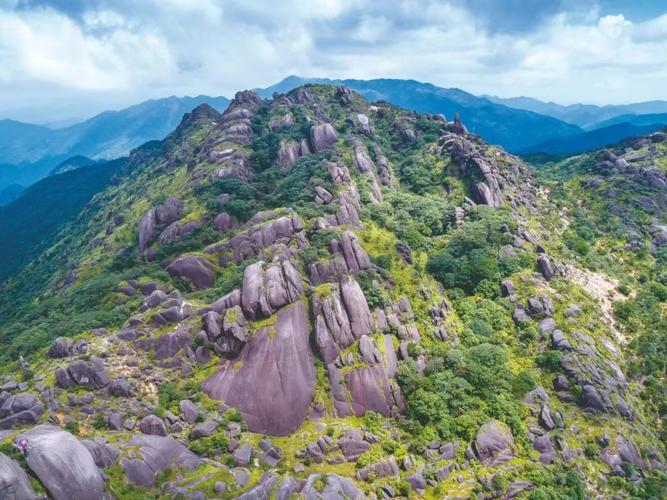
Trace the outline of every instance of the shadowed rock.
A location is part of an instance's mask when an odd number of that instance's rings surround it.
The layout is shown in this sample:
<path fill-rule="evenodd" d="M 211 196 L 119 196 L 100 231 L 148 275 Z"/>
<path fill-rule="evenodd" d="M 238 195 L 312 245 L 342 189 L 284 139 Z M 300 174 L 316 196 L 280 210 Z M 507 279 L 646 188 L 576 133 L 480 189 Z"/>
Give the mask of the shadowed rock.
<path fill-rule="evenodd" d="M 83 440 L 82 443 L 90 453 L 93 458 L 95 463 L 98 467 L 105 468 L 110 467 L 116 460 L 119 454 L 118 450 L 109 444 L 102 438 L 98 437 L 88 440 Z"/>

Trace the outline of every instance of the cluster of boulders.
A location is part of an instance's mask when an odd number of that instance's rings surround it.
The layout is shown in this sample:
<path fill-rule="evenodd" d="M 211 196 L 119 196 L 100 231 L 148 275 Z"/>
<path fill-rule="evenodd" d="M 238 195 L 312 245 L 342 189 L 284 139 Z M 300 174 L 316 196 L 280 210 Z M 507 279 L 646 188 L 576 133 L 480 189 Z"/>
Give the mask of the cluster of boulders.
<path fill-rule="evenodd" d="M 178 230 L 170 225 L 175 223 L 182 217 L 183 203 L 180 199 L 173 197 L 168 197 L 164 203 L 148 210 L 142 218 L 139 224 L 139 248 L 140 252 L 144 252 L 154 240 L 157 235 L 157 231 L 161 228 L 168 234 L 162 239 L 168 241 L 177 233 L 182 230 L 182 224 Z"/>
<path fill-rule="evenodd" d="M 529 392 L 523 400 L 530 406 L 531 415 L 536 425 L 530 427 L 529 434 L 529 438 L 532 443 L 533 447 L 540 455 L 540 461 L 544 464 L 551 464 L 556 458 L 556 449 L 551 431 L 563 429 L 565 425 L 563 416 L 557 411 L 552 410 L 549 405 L 552 399 L 543 388 L 539 387 Z M 577 454 L 578 450 L 569 450 L 558 434 L 555 438 L 558 449 L 562 451 L 563 457 L 567 459 L 571 458 Z"/>
<path fill-rule="evenodd" d="M 395 414 L 405 407 L 397 384 L 392 380 L 397 370 L 397 360 L 391 335 L 384 335 L 371 339 L 370 335 L 375 331 L 383 331 L 385 315 L 383 310 L 378 310 L 375 322 L 379 327 L 375 330 L 373 319 L 361 287 L 352 276 L 346 275 L 325 290 L 316 292 L 311 298 L 312 310 L 315 321 L 315 332 L 318 349 L 328 371 L 336 416 L 361 415 L 366 411 L 372 410 L 387 416 Z M 349 351 L 344 355 L 340 353 L 358 341 L 358 355 Z"/>
<path fill-rule="evenodd" d="M 554 379 L 554 388 L 559 398 L 565 402 L 579 402 L 586 411 L 594 412 L 617 413 L 627 419 L 633 419 L 633 413 L 626 401 L 628 395 L 628 383 L 620 365 L 620 357 L 612 342 L 603 338 L 598 342 L 576 327 L 578 318 L 583 312 L 577 304 L 568 304 L 563 311 L 567 321 L 568 334 L 559 328 L 554 318 L 554 303 L 549 295 L 536 295 L 529 298 L 525 304 L 518 304 L 515 285 L 509 280 L 504 280 L 501 285 L 502 293 L 517 304 L 513 314 L 514 321 L 521 326 L 538 320 L 538 327 L 541 335 L 550 339 L 550 348 L 564 353 L 560 359 L 560 367 L 567 376 L 559 376 Z M 578 399 L 572 392 L 572 383 L 581 386 L 581 395 Z"/>
<path fill-rule="evenodd" d="M 468 134 L 466 129 L 458 119 L 439 139 L 438 144 L 441 149 L 440 154 L 449 156 L 456 165 L 460 168 L 461 174 L 475 179 L 480 177 L 484 180 L 474 181 L 473 188 L 474 202 L 495 207 L 503 206 L 507 201 L 513 208 L 524 206 L 535 209 L 536 205 L 536 189 L 530 184 L 531 174 L 523 164 L 506 153 L 497 153 L 503 157 L 487 154 L 489 148 L 479 137 Z"/>
<path fill-rule="evenodd" d="M 243 230 L 237 233 L 233 237 L 211 245 L 204 248 L 202 252 L 218 256 L 219 265 L 225 267 L 232 262 L 239 264 L 247 258 L 259 255 L 262 251 L 270 247 L 278 248 L 283 254 L 290 256 L 293 252 L 288 247 L 293 240 L 302 248 L 308 243 L 303 231 L 303 221 L 299 215 L 295 213 L 284 215 L 275 210 L 274 212 L 261 212 L 252 217 L 245 225 Z"/>
<path fill-rule="evenodd" d="M 36 396 L 30 393 L 26 392 L 15 394 L 10 394 L 7 390 L 0 392 L 0 430 L 7 429 L 17 425 L 36 424 L 45 410 L 44 406 Z"/>

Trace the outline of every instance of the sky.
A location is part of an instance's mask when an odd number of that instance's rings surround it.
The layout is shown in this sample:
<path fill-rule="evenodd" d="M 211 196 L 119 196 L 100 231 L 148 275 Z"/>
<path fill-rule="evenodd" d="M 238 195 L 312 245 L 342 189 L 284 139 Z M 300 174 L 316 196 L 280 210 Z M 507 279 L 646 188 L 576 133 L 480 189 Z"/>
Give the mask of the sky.
<path fill-rule="evenodd" d="M 509 97 L 523 95 L 566 104 L 581 102 L 600 104 L 625 103 L 667 98 L 667 0 L 657 0 L 255 0 L 0 0 L 0 117 L 46 124 L 86 117 L 106 109 L 116 109 L 148 99 L 176 95 L 222 95 L 230 97 L 239 89 L 269 86 L 289 75 L 337 78 L 410 78 L 446 87 L 458 87 L 472 93 Z"/>

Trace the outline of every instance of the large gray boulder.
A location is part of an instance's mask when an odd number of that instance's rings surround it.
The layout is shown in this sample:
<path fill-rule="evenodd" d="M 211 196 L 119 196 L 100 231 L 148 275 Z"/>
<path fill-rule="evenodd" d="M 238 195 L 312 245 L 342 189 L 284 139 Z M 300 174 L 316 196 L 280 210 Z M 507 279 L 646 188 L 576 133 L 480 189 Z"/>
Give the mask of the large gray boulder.
<path fill-rule="evenodd" d="M 553 266 L 548 257 L 544 255 L 540 255 L 536 260 L 538 270 L 547 281 L 551 280 L 555 276 L 556 272 Z"/>
<path fill-rule="evenodd" d="M 314 474 L 309 476 L 301 492 L 304 500 L 322 500 L 337 499 L 360 500 L 365 497 L 361 490 L 359 490 L 351 479 L 334 474 L 328 474 L 324 475 L 318 474 Z M 324 483 L 324 488 L 319 487 Z M 319 480 L 324 478 L 324 481 Z"/>
<path fill-rule="evenodd" d="M 178 221 L 172 223 L 161 232 L 158 238 L 158 243 L 163 244 L 183 239 L 188 236 L 201 227 L 201 222 L 197 220 L 193 220 L 185 223 Z"/>
<path fill-rule="evenodd" d="M 336 132 L 332 125 L 328 123 L 314 125 L 311 129 L 310 136 L 311 144 L 315 152 L 318 152 L 336 143 L 338 139 Z"/>
<path fill-rule="evenodd" d="M 141 420 L 140 425 L 140 429 L 144 434 L 162 436 L 166 436 L 166 432 L 163 420 L 159 417 L 155 415 L 151 414 L 146 416 Z"/>
<path fill-rule="evenodd" d="M 199 256 L 187 255 L 178 258 L 166 268 L 170 275 L 188 279 L 191 281 L 195 288 L 201 289 L 210 288 L 214 286 L 213 269 L 213 265 L 206 259 Z"/>
<path fill-rule="evenodd" d="M 311 304 L 315 325 L 317 346 L 326 364 L 332 363 L 338 355 L 340 351 L 348 347 L 356 340 L 371 333 L 371 314 L 364 295 L 358 283 L 351 276 L 344 276 L 338 285 L 333 285 L 330 290 L 324 293 L 314 293 Z"/>
<path fill-rule="evenodd" d="M 496 420 L 492 420 L 481 426 L 476 435 L 474 446 L 476 455 L 481 462 L 490 461 L 511 455 L 514 442 L 511 432 L 506 425 Z"/>
<path fill-rule="evenodd" d="M 174 439 L 170 437 L 147 435 L 139 435 L 132 438 L 129 443 L 130 446 L 138 446 L 138 458 L 123 460 L 121 464 L 128 480 L 133 483 L 148 488 L 153 487 L 156 474 L 170 467 L 175 468 L 183 468 L 190 471 L 194 470 L 203 462 L 200 458 Z"/>
<path fill-rule="evenodd" d="M 145 213 L 140 222 L 139 227 L 139 249 L 141 253 L 148 248 L 155 235 L 156 225 L 156 214 L 155 209 L 150 209 Z"/>
<path fill-rule="evenodd" d="M 301 151 L 298 143 L 292 141 L 285 143 L 283 143 L 278 151 L 276 161 L 282 172 L 286 172 L 290 170 L 292 166 L 296 163 L 301 155 Z"/>
<path fill-rule="evenodd" d="M 361 336 L 370 334 L 372 330 L 371 323 L 371 316 L 365 296 L 359 284 L 350 276 L 346 276 L 340 279 L 341 296 L 349 317 L 351 330 L 356 338 L 360 338 Z"/>
<path fill-rule="evenodd" d="M 348 230 L 341 235 L 341 245 L 344 258 L 349 271 L 354 272 L 368 269 L 372 266 L 370 260 L 367 254 L 360 244 L 356 235 L 352 231 Z"/>
<path fill-rule="evenodd" d="M 313 396 L 316 376 L 313 358 L 309 343 L 309 320 L 304 302 L 300 301 L 279 311 L 275 323 L 259 330 L 251 341 L 244 345 L 238 357 L 225 361 L 221 370 L 206 381 L 202 387 L 210 396 L 236 408 L 242 415 L 250 431 L 272 435 L 285 435 L 297 428 L 305 418 Z"/>
<path fill-rule="evenodd" d="M 0 453 L 0 498 L 4 500 L 31 500 L 37 498 L 37 496 L 26 473 L 16 461 Z"/>
<path fill-rule="evenodd" d="M 262 260 L 247 267 L 244 272 L 241 300 L 244 313 L 250 319 L 257 319 L 270 316 L 278 309 L 299 299 L 303 294 L 303 282 L 300 274 L 288 259 L 266 265 Z"/>
<path fill-rule="evenodd" d="M 28 465 L 55 500 L 87 500 L 104 498 L 104 482 L 92 456 L 83 444 L 78 441 L 74 436 L 58 427 L 50 425 L 40 425 L 31 429 L 18 438 L 28 440 L 30 450 L 26 460 Z"/>
<path fill-rule="evenodd" d="M 405 406 L 399 386 L 393 378 L 396 372 L 397 360 L 390 334 L 385 335 L 378 340 L 383 343 L 384 355 L 380 355 L 380 361 L 370 366 L 365 364 L 344 370 L 340 369 L 333 362 L 327 365 L 335 414 L 340 417 L 353 416 L 361 416 L 368 411 L 373 411 L 386 416 L 395 416 L 405 411 Z"/>
<path fill-rule="evenodd" d="M 43 413 L 45 409 L 43 404 L 33 395 L 29 393 L 21 393 L 7 396 L 0 405 L 0 429 L 8 429 L 19 424 L 36 424 Z"/>
<path fill-rule="evenodd" d="M 181 218 L 183 203 L 180 199 L 173 197 L 168 197 L 163 204 L 158 206 L 155 211 L 157 223 L 163 226 L 171 224 Z"/>

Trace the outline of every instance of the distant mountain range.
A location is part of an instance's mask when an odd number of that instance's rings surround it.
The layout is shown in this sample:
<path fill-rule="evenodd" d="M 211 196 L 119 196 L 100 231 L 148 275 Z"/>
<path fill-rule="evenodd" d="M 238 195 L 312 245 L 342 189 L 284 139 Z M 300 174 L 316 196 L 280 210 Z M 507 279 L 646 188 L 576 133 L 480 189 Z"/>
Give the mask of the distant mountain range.
<path fill-rule="evenodd" d="M 219 110 L 224 110 L 229 102 L 227 98 L 206 96 L 188 97 L 173 97 L 151 100 L 117 111 L 106 111 L 80 123 L 63 128 L 56 129 L 9 120 L 0 120 L 0 190 L 11 184 L 29 185 L 47 175 L 62 162 L 74 156 L 81 155 L 95 160 L 116 158 L 125 155 L 132 149 L 151 140 L 162 139 L 177 126 L 183 115 L 202 103 L 207 103 Z"/>
<path fill-rule="evenodd" d="M 455 113 L 460 113 L 467 128 L 485 138 L 488 142 L 501 145 L 507 150 L 516 152 L 543 141 L 547 138 L 556 139 L 570 137 L 583 132 L 579 127 L 548 116 L 529 111 L 515 109 L 504 105 L 495 103 L 484 97 L 478 97 L 459 89 L 448 89 L 412 80 L 385 79 L 367 80 L 334 80 L 323 78 L 306 78 L 290 76 L 273 86 L 255 91 L 267 99 L 275 92 L 283 93 L 304 84 L 313 83 L 337 85 L 344 85 L 358 92 L 370 101 L 386 101 L 398 106 L 421 113 L 442 114 L 451 120 Z"/>
<path fill-rule="evenodd" d="M 323 78 L 306 78 L 290 76 L 273 86 L 255 91 L 267 99 L 275 92 L 283 93 L 304 84 L 315 83 L 347 86 L 360 93 L 370 101 L 387 101 L 398 106 L 423 113 L 442 113 L 450 120 L 455 113 L 460 113 L 468 129 L 514 153 L 575 154 L 615 143 L 628 137 L 649 133 L 664 127 L 667 123 L 667 101 L 654 101 L 625 105 L 598 106 L 581 104 L 566 106 L 525 97 L 504 99 L 490 96 L 476 96 L 459 89 L 448 89 L 412 80 L 381 79 L 375 80 L 334 80 Z"/>
<path fill-rule="evenodd" d="M 525 149 L 520 153 L 546 153 L 552 155 L 569 155 L 582 153 L 607 146 L 611 146 L 629 137 L 633 137 L 647 134 L 664 128 L 666 122 L 643 125 L 636 125 L 632 123 L 622 122 L 582 133 L 572 137 L 561 139 L 552 139 Z"/>
<path fill-rule="evenodd" d="M 0 190 L 0 207 L 8 204 L 20 196 L 25 189 L 24 187 L 18 184 L 11 184 Z"/>
<path fill-rule="evenodd" d="M 513 108 L 530 111 L 555 118 L 580 127 L 586 130 L 601 128 L 609 125 L 622 122 L 606 123 L 610 120 L 623 116 L 629 118 L 636 115 L 642 115 L 667 113 L 667 101 L 658 100 L 624 105 L 612 105 L 600 106 L 584 104 L 562 105 L 551 102 L 545 102 L 529 97 L 502 98 L 494 96 L 482 96 L 493 102 Z M 626 118 L 621 121 L 631 121 Z"/>

